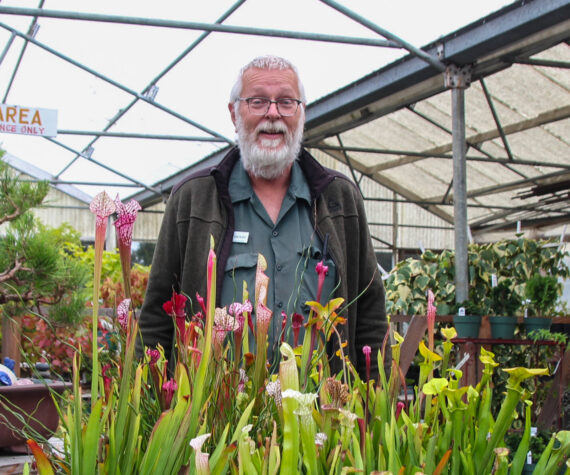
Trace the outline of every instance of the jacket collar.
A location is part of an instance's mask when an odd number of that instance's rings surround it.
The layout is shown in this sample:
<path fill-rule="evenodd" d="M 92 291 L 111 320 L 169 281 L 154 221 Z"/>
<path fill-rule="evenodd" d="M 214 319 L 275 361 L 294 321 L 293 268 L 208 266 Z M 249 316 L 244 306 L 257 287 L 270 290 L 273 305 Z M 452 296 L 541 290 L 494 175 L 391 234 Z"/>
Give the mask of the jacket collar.
<path fill-rule="evenodd" d="M 306 178 L 310 190 L 312 201 L 317 198 L 334 178 L 342 175 L 332 170 L 325 168 L 319 163 L 303 148 L 299 155 L 298 162 Z M 223 193 L 227 193 L 229 179 L 234 166 L 240 158 L 239 148 L 235 145 L 226 155 L 218 165 L 210 169 L 210 173 L 214 178 L 219 190 L 224 190 Z"/>

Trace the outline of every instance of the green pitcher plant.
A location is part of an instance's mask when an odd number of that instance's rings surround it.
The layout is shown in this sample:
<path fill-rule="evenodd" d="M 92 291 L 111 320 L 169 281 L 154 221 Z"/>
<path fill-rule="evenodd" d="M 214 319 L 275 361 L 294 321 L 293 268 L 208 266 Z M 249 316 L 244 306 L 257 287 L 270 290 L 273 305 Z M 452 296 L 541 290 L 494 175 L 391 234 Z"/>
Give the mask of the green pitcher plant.
<path fill-rule="evenodd" d="M 174 320 L 176 361 L 169 364 L 162 348 L 148 349 L 140 361 L 134 354 L 139 325 L 129 300 L 119 306 L 115 330 L 122 340 L 112 364 L 100 368 L 94 357 L 91 403 L 84 402 L 78 371 L 81 354 L 75 355 L 73 388 L 67 401 L 56 400 L 60 412 L 63 449 L 58 450 L 43 441 L 29 441 L 40 474 L 67 473 L 74 475 L 107 474 L 262 474 L 345 474 L 352 473 L 485 475 L 495 473 L 521 474 L 528 448 L 531 395 L 523 386 L 524 380 L 548 373 L 545 369 L 510 368 L 507 392 L 497 417 L 491 413 L 491 377 L 497 366 L 493 353 L 481 348 L 480 360 L 484 367 L 481 381 L 475 387 L 462 385 L 462 371 L 453 365 L 455 329 L 442 329 L 443 343 L 441 353 L 433 346 L 433 310 L 430 315 L 430 339 L 419 344 L 420 380 L 409 398 L 399 363 L 403 337 L 393 331 L 391 372 L 385 373 L 383 349 L 373 356 L 370 347 L 363 347 L 367 370 L 363 380 L 342 351 L 345 343 L 336 327 L 344 323 L 342 299 L 320 303 L 320 293 L 310 303 L 310 318 L 304 324 L 297 315 L 280 315 L 295 334 L 293 339 L 282 339 L 278 370 L 272 373 L 267 362 L 267 333 L 270 320 L 276 318 L 266 304 L 267 281 L 263 256 L 259 257 L 253 302 L 245 285 L 242 300 L 224 308 L 216 308 L 216 258 L 212 239 L 207 264 L 207 296 L 195 296 L 201 311 L 187 315 L 187 296 L 174 293 L 162 308 Z M 556 474 L 565 468 L 569 475 L 570 431 L 556 432 L 538 462 L 535 473 Z M 524 436 L 516 454 L 509 454 L 503 440 L 523 402 L 525 422 Z M 335 338 L 344 367 L 339 374 L 331 374 L 326 343 Z M 379 381 L 370 379 L 370 358 L 378 359 Z M 298 341 L 298 329 L 305 324 L 304 341 Z M 321 261 L 314 272 L 327 272 Z"/>

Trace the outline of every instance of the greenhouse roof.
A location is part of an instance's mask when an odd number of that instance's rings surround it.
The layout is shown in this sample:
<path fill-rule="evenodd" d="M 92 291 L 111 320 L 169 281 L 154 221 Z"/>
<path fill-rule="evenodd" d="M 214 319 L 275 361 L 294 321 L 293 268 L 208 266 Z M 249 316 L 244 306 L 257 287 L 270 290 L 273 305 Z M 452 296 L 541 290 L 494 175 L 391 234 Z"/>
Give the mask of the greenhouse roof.
<path fill-rule="evenodd" d="M 315 155 L 332 157 L 348 166 L 356 183 L 378 183 L 377 192 L 362 192 L 370 203 L 403 202 L 420 206 L 448 225 L 454 222 L 452 135 L 452 95 L 447 80 L 465 82 L 465 122 L 469 224 L 473 233 L 504 229 L 522 222 L 524 226 L 550 226 L 570 221 L 570 0 L 535 0 L 514 2 L 492 13 L 489 7 L 463 22 L 468 24 L 450 33 L 441 25 L 429 30 L 443 12 L 421 12 L 421 1 L 415 11 L 388 12 L 367 2 L 343 2 L 353 10 L 331 0 L 318 2 L 242 0 L 233 4 L 223 1 L 198 9 L 129 2 L 5 1 L 0 4 L 0 45 L 4 45 L 1 55 L 0 87 L 4 103 L 58 110 L 57 137 L 35 137 L 2 133 L 3 146 L 9 153 L 46 171 L 54 184 L 75 186 L 92 196 L 101 189 L 136 197 L 146 207 L 165 199 L 173 184 L 192 169 L 216 163 L 233 143 L 233 128 L 226 110 L 229 91 L 239 67 L 257 54 L 276 53 L 296 62 L 309 95 L 305 143 Z M 388 32 L 396 14 L 405 25 Z M 439 37 L 420 49 L 412 46 Z M 431 36 L 416 37 L 420 29 Z"/>

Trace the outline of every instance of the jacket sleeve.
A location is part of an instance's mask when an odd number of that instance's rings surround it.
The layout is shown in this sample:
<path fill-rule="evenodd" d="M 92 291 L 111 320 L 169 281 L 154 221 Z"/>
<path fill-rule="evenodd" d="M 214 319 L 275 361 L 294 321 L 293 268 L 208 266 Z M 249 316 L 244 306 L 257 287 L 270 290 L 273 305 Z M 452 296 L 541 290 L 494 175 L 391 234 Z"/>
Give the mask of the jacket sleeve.
<path fill-rule="evenodd" d="M 159 344 L 163 346 L 166 358 L 170 359 L 174 334 L 174 325 L 171 317 L 163 310 L 162 305 L 172 297 L 173 290 L 179 291 L 181 268 L 181 255 L 182 251 L 177 232 L 178 194 L 171 195 L 167 204 L 153 257 L 150 275 L 146 293 L 139 320 L 141 340 L 137 338 L 136 347 L 137 356 L 141 357 L 144 353 L 144 347 L 154 348 Z"/>
<path fill-rule="evenodd" d="M 367 345 L 371 347 L 371 378 L 378 380 L 378 352 L 381 348 L 389 328 L 386 315 L 385 296 L 385 291 L 373 246 L 366 217 L 363 200 L 357 192 L 358 225 L 359 229 L 359 291 L 360 297 L 356 300 L 357 310 L 357 319 L 355 337 L 355 345 L 358 371 L 361 376 L 365 377 L 366 358 L 362 351 L 363 347 Z M 389 375 L 391 364 L 391 347 L 388 339 L 383 355 L 385 372 Z"/>

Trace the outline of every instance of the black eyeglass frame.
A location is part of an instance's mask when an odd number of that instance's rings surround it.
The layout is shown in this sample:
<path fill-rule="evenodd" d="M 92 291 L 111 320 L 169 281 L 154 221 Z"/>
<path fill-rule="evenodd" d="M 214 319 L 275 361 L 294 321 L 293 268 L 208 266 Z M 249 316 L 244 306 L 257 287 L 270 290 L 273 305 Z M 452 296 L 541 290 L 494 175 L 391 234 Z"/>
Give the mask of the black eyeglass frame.
<path fill-rule="evenodd" d="M 248 109 L 251 114 L 261 116 L 267 114 L 272 103 L 276 104 L 276 107 L 279 114 L 284 117 L 289 117 L 293 116 L 297 113 L 299 106 L 302 102 L 301 100 L 293 98 L 280 98 L 276 100 L 272 100 L 266 97 L 254 96 L 245 98 L 239 97 L 238 100 L 243 101 L 247 103 Z M 264 111 L 260 113 L 261 112 L 253 110 L 250 106 L 250 101 L 255 99 L 265 101 L 267 101 L 266 107 Z M 282 101 L 292 101 L 296 103 L 295 110 L 291 113 L 282 113 L 280 108 L 280 104 L 282 104 Z"/>

